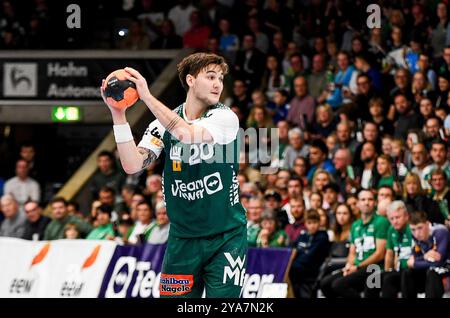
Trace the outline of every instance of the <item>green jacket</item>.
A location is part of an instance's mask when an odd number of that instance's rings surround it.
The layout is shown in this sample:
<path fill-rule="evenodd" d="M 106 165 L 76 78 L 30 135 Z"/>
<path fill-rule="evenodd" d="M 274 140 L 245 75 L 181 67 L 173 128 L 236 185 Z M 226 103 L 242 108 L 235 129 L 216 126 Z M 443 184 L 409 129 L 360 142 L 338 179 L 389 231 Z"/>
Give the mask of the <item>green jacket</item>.
<path fill-rule="evenodd" d="M 269 240 L 268 247 L 286 247 L 288 244 L 288 237 L 287 233 L 283 230 L 278 230 L 269 237 Z M 260 239 L 259 235 L 256 243 L 258 248 L 259 247 L 264 247 Z"/>
<path fill-rule="evenodd" d="M 257 245 L 257 240 L 259 233 L 261 229 L 259 224 L 257 223 L 256 223 L 247 227 L 247 237 L 248 247 L 256 247 Z"/>
<path fill-rule="evenodd" d="M 86 237 L 91 230 L 92 230 L 92 226 L 88 223 L 73 215 L 68 215 L 59 221 L 55 219 L 50 222 L 47 227 L 44 234 L 44 240 L 49 240 L 64 239 L 64 228 L 67 224 L 71 223 L 75 223 L 80 233 L 80 237 L 82 238 Z"/>
<path fill-rule="evenodd" d="M 93 240 L 105 240 L 108 235 L 114 237 L 115 235 L 113 226 L 110 222 L 108 224 L 100 226 L 92 230 L 86 238 L 86 239 Z"/>

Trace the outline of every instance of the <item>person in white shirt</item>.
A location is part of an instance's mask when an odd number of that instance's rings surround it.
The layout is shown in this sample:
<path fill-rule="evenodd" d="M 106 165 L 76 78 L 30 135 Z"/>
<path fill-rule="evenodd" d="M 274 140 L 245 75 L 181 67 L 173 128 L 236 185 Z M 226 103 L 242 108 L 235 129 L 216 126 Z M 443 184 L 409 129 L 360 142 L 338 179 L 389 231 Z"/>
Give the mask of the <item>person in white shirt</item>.
<path fill-rule="evenodd" d="M 181 37 L 191 26 L 190 21 L 190 16 L 192 12 L 198 9 L 192 5 L 190 0 L 178 0 L 179 4 L 174 7 L 170 10 L 168 14 L 168 18 L 174 23 L 175 29 L 175 33 Z"/>
<path fill-rule="evenodd" d="M 37 181 L 29 177 L 29 164 L 23 159 L 19 159 L 16 163 L 16 176 L 10 179 L 5 182 L 4 191 L 5 194 L 12 194 L 19 204 L 22 209 L 23 205 L 29 200 L 40 202 L 41 191 L 40 187 Z"/>
<path fill-rule="evenodd" d="M 156 205 L 156 220 L 152 222 L 152 226 L 145 234 L 146 242 L 152 244 L 163 244 L 167 242 L 170 228 L 170 223 L 168 218 L 166 209 L 164 201 L 159 201 Z"/>
<path fill-rule="evenodd" d="M 151 206 L 146 202 L 142 202 L 137 205 L 136 209 L 137 215 L 137 220 L 134 225 L 130 230 L 128 238 L 128 243 L 132 244 L 136 244 L 143 243 L 143 236 L 147 230 L 151 227 L 152 223 L 152 213 Z"/>

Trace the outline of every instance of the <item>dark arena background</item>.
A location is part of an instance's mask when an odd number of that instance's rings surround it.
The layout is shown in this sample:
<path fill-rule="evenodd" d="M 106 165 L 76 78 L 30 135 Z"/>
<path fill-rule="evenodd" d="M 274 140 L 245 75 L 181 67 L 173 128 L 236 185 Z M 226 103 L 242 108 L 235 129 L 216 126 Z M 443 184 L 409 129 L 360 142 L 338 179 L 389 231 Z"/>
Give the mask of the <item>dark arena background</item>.
<path fill-rule="evenodd" d="M 244 260 L 239 258 L 223 268 L 223 282 L 229 279 L 242 287 L 241 298 L 289 298 L 293 302 L 322 297 L 327 301 L 337 298 L 450 298 L 450 152 L 450 9 L 448 0 L 357 1 L 335 0 L 99 0 L 82 1 L 48 0 L 0 0 L 0 298 L 159 298 L 162 266 L 172 222 L 166 213 L 163 172 L 166 153 L 137 173 L 127 175 L 122 166 L 116 145 L 111 113 L 101 97 L 102 80 L 115 70 L 132 67 L 146 78 L 151 94 L 172 110 L 187 100 L 178 75 L 177 64 L 192 53 L 203 52 L 221 55 L 229 66 L 219 101 L 236 114 L 244 135 L 235 182 L 235 198 L 246 210 L 248 252 Z M 125 112 L 137 145 L 155 116 L 141 99 Z M 214 183 L 205 183 L 200 191 L 198 182 L 184 183 L 176 189 L 197 198 Z M 186 291 L 187 280 L 162 279 L 176 290 Z M 190 307 L 184 302 L 183 313 L 194 309 L 205 314 L 206 307 Z M 166 185 L 174 192 L 179 183 Z M 192 214 L 201 206 L 193 202 Z M 272 308 L 267 304 L 252 311 Z"/>

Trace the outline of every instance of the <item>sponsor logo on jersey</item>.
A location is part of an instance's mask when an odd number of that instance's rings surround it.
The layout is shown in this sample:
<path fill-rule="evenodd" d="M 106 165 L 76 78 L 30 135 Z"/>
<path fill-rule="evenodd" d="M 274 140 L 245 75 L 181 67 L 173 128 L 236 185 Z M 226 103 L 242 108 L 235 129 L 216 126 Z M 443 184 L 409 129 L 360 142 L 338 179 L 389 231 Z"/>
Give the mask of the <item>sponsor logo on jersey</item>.
<path fill-rule="evenodd" d="M 205 194 L 211 195 L 223 189 L 222 182 L 219 171 L 214 173 L 206 176 L 201 179 L 186 183 L 181 180 L 174 180 L 174 182 L 171 186 L 172 195 L 175 197 L 179 197 L 191 201 L 204 198 Z"/>
<path fill-rule="evenodd" d="M 158 147 L 161 147 L 162 145 L 162 141 L 156 137 L 152 137 L 150 141 L 150 143 Z"/>
<path fill-rule="evenodd" d="M 175 296 L 187 294 L 191 292 L 194 283 L 194 279 L 193 275 L 179 275 L 161 274 L 160 283 L 160 295 L 171 296 Z"/>
<path fill-rule="evenodd" d="M 151 135 L 159 139 L 162 139 L 157 127 L 155 127 L 151 130 L 150 134 L 151 132 Z"/>
<path fill-rule="evenodd" d="M 242 287 L 244 282 L 245 276 L 245 266 L 244 268 L 246 256 L 242 258 L 238 255 L 235 259 L 229 252 L 223 254 L 228 261 L 229 265 L 224 267 L 223 280 L 223 284 L 226 284 L 228 281 L 232 281 L 234 285 Z"/>

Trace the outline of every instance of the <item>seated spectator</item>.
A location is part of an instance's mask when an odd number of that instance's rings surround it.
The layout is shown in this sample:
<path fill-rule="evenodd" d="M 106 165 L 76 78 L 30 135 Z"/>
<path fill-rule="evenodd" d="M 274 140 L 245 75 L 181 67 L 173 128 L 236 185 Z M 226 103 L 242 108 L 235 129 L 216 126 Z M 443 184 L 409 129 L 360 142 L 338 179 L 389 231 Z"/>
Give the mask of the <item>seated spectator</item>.
<path fill-rule="evenodd" d="M 107 205 L 111 207 L 111 221 L 114 222 L 118 219 L 118 214 L 116 211 L 116 193 L 114 189 L 110 187 L 106 186 L 105 186 L 100 189 L 100 190 L 98 194 L 98 201 L 103 205 Z"/>
<path fill-rule="evenodd" d="M 261 221 L 262 215 L 264 208 L 264 203 L 262 199 L 258 197 L 251 197 L 248 203 L 247 210 L 247 241 L 249 247 L 257 247 L 257 240 L 259 233 L 261 229 Z"/>
<path fill-rule="evenodd" d="M 407 261 L 407 268 L 402 273 L 402 287 L 401 285 L 402 298 L 417 298 L 417 293 L 425 292 L 425 298 L 442 298 L 444 291 L 442 277 L 437 269 L 443 266 L 449 260 L 450 246 L 449 244 L 450 240 L 449 232 L 443 225 L 436 225 L 432 227 L 430 223 L 427 219 L 427 215 L 422 211 L 418 211 L 411 215 L 410 226 L 414 242 L 414 246 L 412 254 Z"/>
<path fill-rule="evenodd" d="M 399 93 L 394 98 L 394 102 L 396 113 L 398 113 L 398 117 L 395 128 L 394 133 L 394 137 L 399 138 L 406 140 L 407 135 L 407 131 L 410 129 L 420 128 L 420 117 L 414 110 L 411 104 L 411 101 L 407 99 L 407 95 Z"/>
<path fill-rule="evenodd" d="M 256 88 L 259 88 L 261 85 L 262 76 L 265 69 L 261 66 L 265 64 L 266 59 L 264 54 L 260 50 L 255 47 L 255 35 L 251 33 L 246 33 L 242 39 L 242 44 L 241 49 L 237 52 L 234 70 L 238 77 L 243 79 L 251 91 Z"/>
<path fill-rule="evenodd" d="M 380 176 L 380 178 L 377 185 L 377 189 L 382 186 L 386 185 L 390 187 L 394 187 L 394 181 L 393 170 L 392 165 L 393 165 L 391 157 L 383 154 L 377 158 L 377 171 Z"/>
<path fill-rule="evenodd" d="M 321 208 L 323 204 L 323 196 L 320 191 L 316 191 L 312 192 L 309 198 L 309 209 L 312 209 L 317 210 Z"/>
<path fill-rule="evenodd" d="M 123 214 L 119 220 L 118 219 L 117 231 L 115 234 L 115 240 L 118 244 L 123 245 L 128 243 L 128 241 L 127 236 L 131 228 L 133 227 L 134 223 L 129 214 Z"/>
<path fill-rule="evenodd" d="M 18 204 L 13 195 L 9 194 L 6 194 L 1 197 L 0 202 L 1 211 L 3 212 L 4 219 L 0 226 L 0 237 L 2 236 L 7 237 L 22 238 L 24 234 L 25 230 L 26 219 L 23 213 L 20 212 Z"/>
<path fill-rule="evenodd" d="M 356 80 L 357 71 L 354 66 L 350 64 L 350 57 L 348 53 L 344 51 L 340 51 L 337 57 L 338 71 L 334 79 L 332 87 L 330 94 L 327 99 L 327 103 L 331 105 L 334 109 L 340 106 L 345 102 L 349 102 L 349 100 L 344 98 L 343 91 L 347 90 L 354 91 L 355 89 L 355 85 L 354 83 Z"/>
<path fill-rule="evenodd" d="M 91 192 L 94 199 L 97 199 L 100 189 L 105 186 L 112 188 L 114 191 L 114 193 L 120 193 L 121 189 L 125 182 L 126 177 L 122 170 L 117 168 L 115 161 L 114 155 L 110 152 L 106 151 L 101 151 L 97 157 L 97 161 L 98 171 L 93 175 L 91 183 Z"/>
<path fill-rule="evenodd" d="M 366 298 L 377 298 L 379 293 L 379 288 L 369 288 L 366 283 L 366 279 L 371 272 L 366 271 L 366 267 L 371 264 L 380 264 L 384 259 L 387 234 L 389 223 L 386 218 L 376 215 L 374 194 L 368 190 L 361 190 L 358 195 L 358 203 L 361 213 L 361 219 L 357 220 L 352 224 L 350 237 L 351 241 L 350 249 L 346 264 L 342 271 L 325 277 L 321 282 L 321 289 L 324 295 L 328 298 L 340 297 L 347 298 L 360 298 L 360 292 L 363 291 Z"/>
<path fill-rule="evenodd" d="M 169 19 L 164 19 L 161 24 L 160 29 L 160 33 L 158 37 L 151 43 L 150 47 L 153 49 L 178 49 L 182 48 L 183 44 L 181 37 L 175 33 L 174 26 L 173 22 Z"/>
<path fill-rule="evenodd" d="M 288 237 L 285 231 L 281 229 L 279 229 L 277 219 L 273 214 L 269 212 L 262 217 L 261 224 L 261 229 L 257 237 L 256 246 L 265 248 L 268 247 L 286 247 L 288 244 Z"/>
<path fill-rule="evenodd" d="M 286 225 L 284 229 L 288 236 L 290 242 L 295 242 L 301 233 L 306 229 L 304 217 L 305 205 L 303 198 L 300 196 L 295 197 L 291 197 L 289 201 L 290 213 L 294 219 L 294 222 Z"/>
<path fill-rule="evenodd" d="M 148 203 L 144 201 L 137 204 L 136 209 L 137 220 L 135 221 L 135 225 L 130 229 L 127 238 L 128 243 L 133 244 L 139 244 L 145 242 L 145 232 L 151 227 L 152 221 L 152 211 L 151 207 Z"/>
<path fill-rule="evenodd" d="M 42 215 L 42 209 L 38 202 L 34 201 L 28 201 L 24 206 L 24 210 L 27 220 L 25 223 L 25 228 L 24 233 L 22 237 L 23 239 L 36 241 L 43 240 L 46 227 L 52 221 L 49 217 Z"/>
<path fill-rule="evenodd" d="M 265 213 L 269 212 L 274 215 L 277 221 L 277 226 L 283 230 L 289 222 L 288 216 L 285 210 L 281 209 L 282 199 L 281 195 L 277 192 L 269 189 L 265 193 L 264 197 Z"/>
<path fill-rule="evenodd" d="M 171 8 L 168 13 L 168 18 L 173 22 L 175 27 L 175 31 L 177 35 L 182 36 L 190 27 L 189 17 L 193 11 L 197 10 L 195 6 L 193 6 L 191 0 L 179 0 L 177 5 Z"/>
<path fill-rule="evenodd" d="M 97 208 L 97 217 L 96 215 L 97 223 L 97 227 L 90 232 L 86 238 L 86 239 L 91 240 L 103 240 L 107 239 L 110 240 L 114 239 L 115 235 L 113 225 L 111 222 L 112 209 L 110 205 L 103 204 Z"/>
<path fill-rule="evenodd" d="M 403 185 L 403 201 L 406 205 L 406 208 L 409 214 L 410 214 L 416 211 L 425 211 L 427 215 L 428 219 L 431 223 L 437 223 L 444 224 L 445 220 L 444 216 L 441 212 L 437 201 L 430 199 L 422 189 L 420 179 L 418 175 L 413 173 L 409 173 L 405 178 Z"/>
<path fill-rule="evenodd" d="M 288 113 L 290 106 L 287 102 L 288 98 L 288 92 L 283 89 L 279 89 L 274 92 L 273 98 L 273 102 L 269 102 L 267 105 L 267 109 L 269 114 L 272 118 L 274 124 L 277 125 L 280 120 L 285 120 L 288 114 Z"/>
<path fill-rule="evenodd" d="M 329 104 L 324 104 L 316 107 L 316 117 L 315 115 L 316 121 L 312 125 L 311 130 L 310 128 L 311 134 L 311 139 L 315 139 L 327 137 L 336 129 L 337 123 L 337 117 L 334 116 L 332 108 Z"/>
<path fill-rule="evenodd" d="M 64 227 L 64 234 L 63 238 L 66 239 L 81 239 L 80 234 L 80 232 L 77 224 L 75 223 L 67 223 Z"/>
<path fill-rule="evenodd" d="M 386 253 L 384 267 L 385 272 L 382 275 L 382 285 L 381 294 L 382 298 L 396 298 L 401 288 L 401 279 L 403 271 L 407 268 L 407 262 L 412 254 L 413 239 L 410 227 L 408 223 L 409 219 L 409 214 L 404 203 L 401 201 L 393 201 L 388 208 L 387 216 L 391 225 L 387 234 Z"/>
<path fill-rule="evenodd" d="M 429 168 L 430 173 L 427 175 L 425 175 L 425 180 L 429 181 L 431 178 L 431 172 L 439 168 L 445 172 L 447 177 L 448 185 L 450 185 L 450 162 L 447 158 L 448 148 L 447 143 L 440 139 L 436 139 L 432 141 L 431 146 L 430 154 L 432 159 L 432 163 Z"/>
<path fill-rule="evenodd" d="M 447 175 L 444 171 L 440 169 L 435 169 L 431 174 L 431 179 L 430 181 L 434 194 L 432 197 L 433 201 L 439 205 L 439 210 L 445 221 L 446 226 L 450 228 L 450 215 L 449 211 L 450 211 L 449 207 L 450 201 L 450 191 L 449 191 Z"/>
<path fill-rule="evenodd" d="M 276 92 L 282 90 L 286 92 L 289 88 L 286 82 L 286 77 L 282 74 L 282 70 L 278 60 L 275 55 L 268 55 L 266 62 L 266 69 L 263 75 L 261 87 L 261 90 L 263 90 L 269 100 L 273 100 Z"/>
<path fill-rule="evenodd" d="M 169 220 L 167 215 L 165 203 L 163 201 L 159 201 L 156 205 L 155 212 L 156 210 L 156 219 L 152 223 L 151 227 L 144 233 L 145 238 L 145 242 L 152 244 L 163 244 L 167 242 L 170 228 Z"/>
<path fill-rule="evenodd" d="M 294 170 L 294 162 L 296 158 L 300 157 L 304 157 L 304 158 L 308 157 L 309 153 L 309 146 L 305 144 L 303 136 L 303 132 L 298 128 L 293 128 L 288 131 L 289 145 L 285 149 L 284 153 L 282 154 L 283 162 L 283 166 L 285 169 Z"/>
<path fill-rule="evenodd" d="M 329 242 L 327 232 L 319 230 L 320 217 L 317 211 L 313 210 L 309 210 L 306 214 L 305 221 L 306 230 L 293 242 L 292 246 L 296 249 L 297 253 L 295 258 L 292 263 L 291 269 L 289 275 L 291 279 L 296 297 L 301 298 L 309 298 L 313 297 L 313 293 L 312 288 L 316 278 L 319 273 L 319 269 L 329 252 Z"/>
<path fill-rule="evenodd" d="M 26 201 L 31 200 L 35 201 L 39 201 L 41 194 L 41 190 L 39 185 L 37 181 L 29 177 L 29 169 L 27 161 L 23 159 L 19 159 L 16 163 L 16 176 L 6 181 L 4 187 L 4 194 L 12 194 L 19 204 L 20 208 L 22 208 Z"/>
<path fill-rule="evenodd" d="M 315 103 L 314 99 L 308 92 L 308 83 L 303 76 L 299 76 L 294 79 L 293 83 L 294 87 L 294 96 L 290 102 L 290 106 L 287 118 L 288 122 L 294 126 L 297 126 L 305 132 L 310 130 L 314 120 L 315 112 Z"/>
<path fill-rule="evenodd" d="M 318 139 L 311 142 L 309 152 L 309 158 L 310 168 L 307 175 L 308 180 L 313 180 L 312 179 L 318 169 L 324 170 L 331 174 L 333 174 L 335 171 L 334 165 L 333 165 L 331 160 L 327 159 L 328 155 L 328 149 L 325 143 L 322 140 Z"/>
<path fill-rule="evenodd" d="M 324 209 L 328 216 L 330 222 L 330 226 L 333 226 L 335 222 L 335 214 L 337 207 L 339 204 L 339 200 L 343 200 L 339 196 L 339 187 L 336 183 L 332 182 L 324 186 L 322 191 L 323 193 L 323 202 L 322 209 Z"/>
<path fill-rule="evenodd" d="M 65 226 L 69 223 L 73 223 L 77 225 L 81 238 L 85 238 L 92 230 L 92 226 L 88 223 L 75 216 L 68 214 L 67 207 L 67 202 L 64 198 L 60 197 L 56 197 L 51 200 L 50 204 L 52 220 L 47 226 L 44 233 L 44 240 L 55 240 L 64 238 L 64 234 Z"/>
<path fill-rule="evenodd" d="M 68 214 L 76 216 L 81 219 L 85 219 L 87 217 L 80 211 L 80 207 L 77 201 L 69 201 L 67 205 Z"/>

